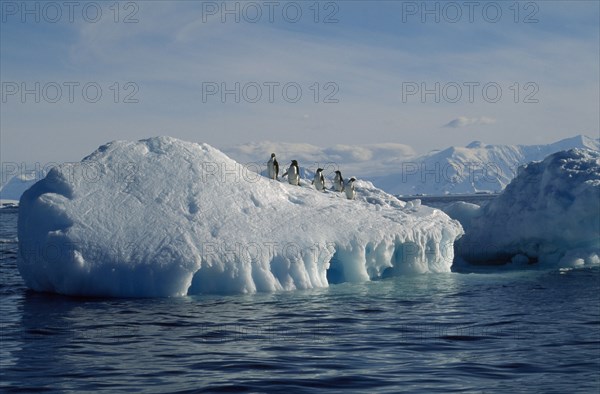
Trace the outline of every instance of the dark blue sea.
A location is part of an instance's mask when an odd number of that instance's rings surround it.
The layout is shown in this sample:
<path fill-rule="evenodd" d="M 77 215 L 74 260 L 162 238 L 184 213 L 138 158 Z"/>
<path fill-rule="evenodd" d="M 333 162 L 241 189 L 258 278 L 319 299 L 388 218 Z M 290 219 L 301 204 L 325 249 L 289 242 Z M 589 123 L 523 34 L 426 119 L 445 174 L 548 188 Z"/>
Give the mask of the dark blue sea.
<path fill-rule="evenodd" d="M 114 392 L 312 392 L 329 390 L 366 393 L 393 392 L 447 393 L 452 392 L 487 393 L 497 392 L 600 393 L 600 269 L 544 270 L 537 267 L 516 271 L 498 268 L 480 269 L 469 272 L 401 277 L 366 283 L 333 285 L 324 289 L 267 294 L 191 297 L 168 299 L 86 299 L 34 293 L 26 289 L 16 268 L 16 209 L 0 209 L 0 392 L 81 392 L 103 390 Z"/>

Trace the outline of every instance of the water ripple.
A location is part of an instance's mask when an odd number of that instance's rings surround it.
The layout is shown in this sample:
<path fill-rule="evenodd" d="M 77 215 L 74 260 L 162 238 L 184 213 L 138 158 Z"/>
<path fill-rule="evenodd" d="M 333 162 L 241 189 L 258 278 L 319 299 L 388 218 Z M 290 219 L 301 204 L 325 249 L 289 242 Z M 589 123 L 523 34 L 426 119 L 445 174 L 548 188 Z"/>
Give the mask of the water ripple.
<path fill-rule="evenodd" d="M 573 270 L 564 275 L 557 271 L 529 270 L 523 273 L 447 274 L 385 279 L 377 282 L 335 285 L 325 289 L 239 296 L 197 296 L 180 299 L 143 300 L 81 299 L 34 293 L 25 289 L 16 267 L 16 243 L 0 243 L 0 323 L 1 341 L 0 392 L 74 392 L 102 390 L 114 392 L 132 391 L 157 392 L 312 392 L 325 390 L 378 393 L 406 391 L 435 393 L 468 392 L 519 392 L 532 389 L 541 392 L 597 392 L 600 385 L 600 339 L 598 335 L 600 299 L 600 269 Z M 0 233 L 2 239 L 13 239 L 15 234 Z"/>

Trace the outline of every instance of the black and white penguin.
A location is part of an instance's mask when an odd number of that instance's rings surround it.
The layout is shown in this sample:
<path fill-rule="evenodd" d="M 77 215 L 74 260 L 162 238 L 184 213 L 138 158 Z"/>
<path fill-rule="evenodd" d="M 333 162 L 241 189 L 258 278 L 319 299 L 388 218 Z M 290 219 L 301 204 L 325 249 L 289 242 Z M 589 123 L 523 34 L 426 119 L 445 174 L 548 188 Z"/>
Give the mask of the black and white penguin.
<path fill-rule="evenodd" d="M 340 192 L 344 191 L 344 180 L 340 171 L 338 170 L 335 171 L 334 186 L 334 190 L 338 192 Z"/>
<path fill-rule="evenodd" d="M 288 181 L 290 184 L 299 186 L 300 177 L 299 174 L 299 168 L 298 163 L 296 160 L 292 160 L 290 167 L 288 169 L 282 176 L 283 177 L 287 176 L 288 177 Z"/>
<path fill-rule="evenodd" d="M 353 199 L 355 198 L 355 191 L 354 182 L 357 180 L 353 177 L 349 179 L 345 187 L 345 193 L 347 198 L 352 200 Z"/>
<path fill-rule="evenodd" d="M 325 181 L 324 177 L 322 173 L 323 169 L 319 167 L 316 171 L 313 182 L 312 182 L 317 190 L 321 191 L 325 191 Z"/>
<path fill-rule="evenodd" d="M 275 153 L 272 153 L 270 159 L 267 164 L 268 170 L 268 177 L 271 179 L 276 180 L 278 179 L 279 171 L 279 167 L 278 162 L 277 162 Z"/>

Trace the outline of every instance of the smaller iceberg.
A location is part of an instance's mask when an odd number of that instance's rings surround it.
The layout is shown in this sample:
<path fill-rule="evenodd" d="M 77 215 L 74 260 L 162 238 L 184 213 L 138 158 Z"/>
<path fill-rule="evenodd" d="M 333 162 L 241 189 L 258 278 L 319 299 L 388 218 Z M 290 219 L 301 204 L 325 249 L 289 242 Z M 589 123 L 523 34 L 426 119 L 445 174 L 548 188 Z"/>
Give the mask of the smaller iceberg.
<path fill-rule="evenodd" d="M 519 173 L 500 196 L 481 208 L 473 204 L 457 203 L 446 208 L 445 212 L 462 223 L 466 234 L 457 244 L 456 253 L 465 261 L 478 264 L 487 264 L 496 262 L 535 263 L 573 267 L 600 264 L 600 152 L 586 149 L 573 149 L 552 154 L 540 162 L 534 162 L 520 168 Z"/>

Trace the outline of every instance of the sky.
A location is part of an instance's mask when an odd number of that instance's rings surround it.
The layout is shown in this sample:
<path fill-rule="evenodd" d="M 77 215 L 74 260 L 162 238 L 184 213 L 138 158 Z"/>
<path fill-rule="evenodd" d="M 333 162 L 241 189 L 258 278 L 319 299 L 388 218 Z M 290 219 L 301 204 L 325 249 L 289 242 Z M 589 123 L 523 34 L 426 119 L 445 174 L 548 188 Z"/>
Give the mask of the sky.
<path fill-rule="evenodd" d="M 600 3 L 596 1 L 447 1 L 245 1 L 122 1 L 28 2 L 0 1 L 0 79 L 2 83 L 0 117 L 0 151 L 2 163 L 49 163 L 79 160 L 110 140 L 129 140 L 161 135 L 208 143 L 223 150 L 249 143 L 275 142 L 329 147 L 371 144 L 400 144 L 415 154 L 454 145 L 463 146 L 476 139 L 492 144 L 546 144 L 581 133 L 598 139 L 600 127 Z"/>

